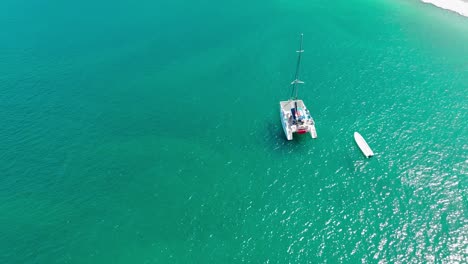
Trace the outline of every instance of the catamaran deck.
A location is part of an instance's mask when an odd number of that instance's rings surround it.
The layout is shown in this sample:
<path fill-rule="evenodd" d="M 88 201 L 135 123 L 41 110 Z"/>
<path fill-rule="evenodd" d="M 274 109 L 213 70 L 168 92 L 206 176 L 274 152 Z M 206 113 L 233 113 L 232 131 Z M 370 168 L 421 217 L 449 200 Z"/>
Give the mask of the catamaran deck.
<path fill-rule="evenodd" d="M 282 110 L 284 115 L 287 119 L 288 120 L 288 124 L 291 125 L 314 124 L 314 120 L 311 116 L 309 111 L 302 100 L 296 100 L 294 101 L 282 101 L 280 102 L 281 110 Z"/>

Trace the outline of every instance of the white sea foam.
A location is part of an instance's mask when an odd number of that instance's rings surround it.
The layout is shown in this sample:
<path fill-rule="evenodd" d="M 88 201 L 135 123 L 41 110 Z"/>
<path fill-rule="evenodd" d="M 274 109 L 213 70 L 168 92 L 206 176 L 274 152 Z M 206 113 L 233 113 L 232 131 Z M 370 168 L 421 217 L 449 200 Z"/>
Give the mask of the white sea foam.
<path fill-rule="evenodd" d="M 463 16 L 464 16 L 468 17 L 468 4 L 467 0 L 421 0 L 422 2 L 429 3 L 441 8 L 453 11 Z"/>

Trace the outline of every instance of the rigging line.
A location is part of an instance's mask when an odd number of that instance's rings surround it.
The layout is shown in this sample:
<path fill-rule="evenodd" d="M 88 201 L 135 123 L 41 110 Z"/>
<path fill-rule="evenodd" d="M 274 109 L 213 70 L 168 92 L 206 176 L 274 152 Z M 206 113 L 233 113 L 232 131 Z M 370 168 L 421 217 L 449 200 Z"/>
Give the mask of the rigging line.
<path fill-rule="evenodd" d="M 294 94 L 295 94 L 294 100 L 295 99 L 297 99 L 298 91 L 297 83 L 298 84 L 303 83 L 303 82 L 299 80 L 299 74 L 301 58 L 302 53 L 304 52 L 303 47 L 303 33 L 301 33 L 300 43 L 300 47 L 297 53 L 299 53 L 298 56 L 294 81 L 291 83 L 293 86 L 291 97 L 292 99 Z"/>

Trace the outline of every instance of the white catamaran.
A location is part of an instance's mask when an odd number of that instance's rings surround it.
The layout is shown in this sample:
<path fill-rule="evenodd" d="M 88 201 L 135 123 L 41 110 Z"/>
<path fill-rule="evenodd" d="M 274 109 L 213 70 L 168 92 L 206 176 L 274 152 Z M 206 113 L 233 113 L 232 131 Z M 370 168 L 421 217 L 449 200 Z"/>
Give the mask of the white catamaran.
<path fill-rule="evenodd" d="M 304 51 L 302 48 L 303 34 L 301 34 L 300 43 L 300 47 L 298 51 L 298 59 L 296 69 L 295 78 L 293 82 L 291 83 L 292 87 L 292 91 L 291 98 L 287 101 L 280 101 L 280 115 L 284 132 L 288 140 L 293 140 L 293 133 L 303 134 L 306 133 L 310 133 L 311 137 L 315 139 L 317 136 L 314 119 L 311 116 L 309 111 L 303 101 L 298 99 L 298 84 L 303 84 L 304 82 L 299 80 L 299 73 L 301 58 L 301 56 Z"/>

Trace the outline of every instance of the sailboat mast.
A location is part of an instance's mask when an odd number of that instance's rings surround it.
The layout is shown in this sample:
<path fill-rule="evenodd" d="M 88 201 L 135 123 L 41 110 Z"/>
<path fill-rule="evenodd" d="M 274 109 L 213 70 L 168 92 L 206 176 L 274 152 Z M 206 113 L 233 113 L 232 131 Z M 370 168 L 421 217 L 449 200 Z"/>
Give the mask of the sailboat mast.
<path fill-rule="evenodd" d="M 299 74 L 301 58 L 303 51 L 304 53 L 303 46 L 303 34 L 301 33 L 300 43 L 300 47 L 298 51 L 297 50 L 298 56 L 298 58 L 296 67 L 295 78 L 294 80 L 291 84 L 293 85 L 292 94 L 293 95 L 294 93 L 294 99 L 297 99 L 298 94 L 298 90 L 296 86 L 297 84 L 301 84 L 305 82 L 299 80 Z"/>

